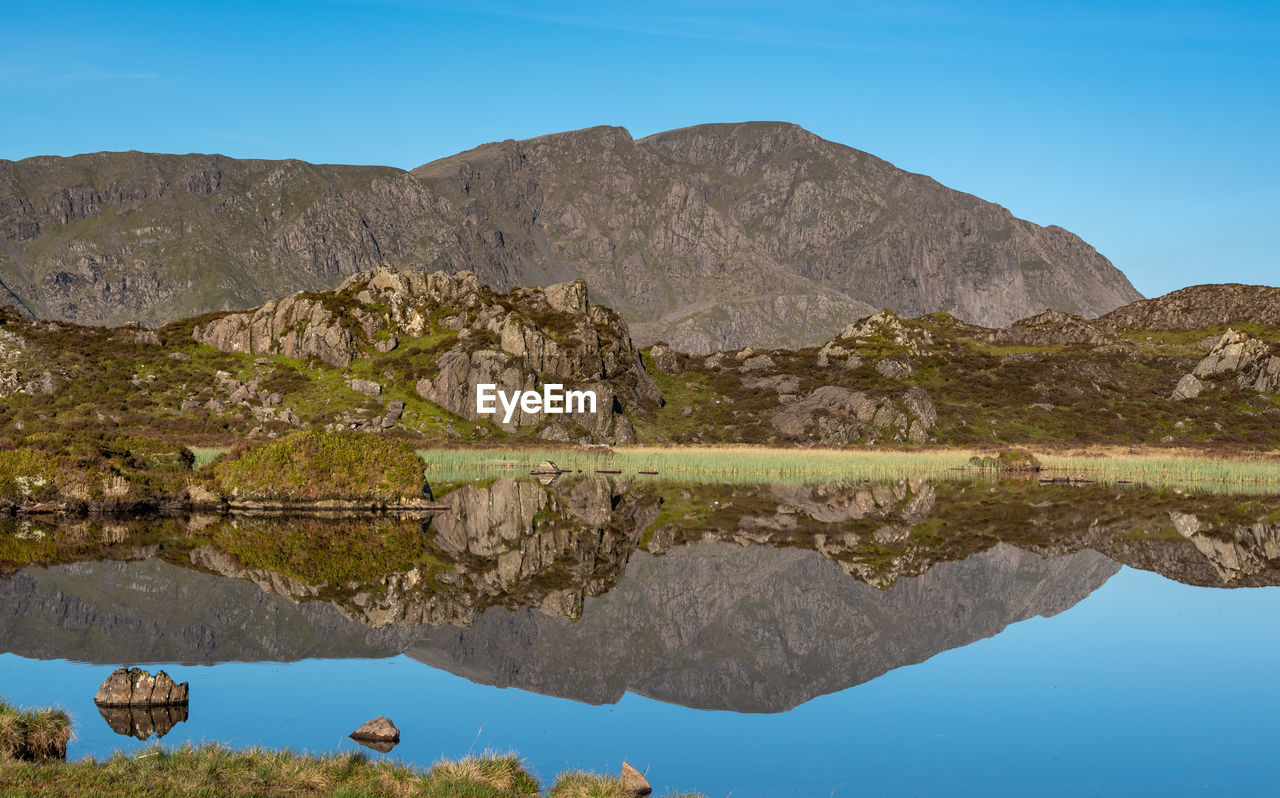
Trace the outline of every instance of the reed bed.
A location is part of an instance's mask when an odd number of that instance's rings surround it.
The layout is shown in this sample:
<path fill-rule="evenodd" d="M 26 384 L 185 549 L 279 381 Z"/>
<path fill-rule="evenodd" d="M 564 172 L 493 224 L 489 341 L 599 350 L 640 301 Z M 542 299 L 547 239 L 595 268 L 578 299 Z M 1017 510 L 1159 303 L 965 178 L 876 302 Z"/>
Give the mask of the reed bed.
<path fill-rule="evenodd" d="M 559 468 L 589 475 L 601 470 L 620 471 L 626 476 L 643 476 L 642 471 L 657 471 L 656 478 L 683 482 L 754 483 L 804 483 L 845 480 L 895 481 L 903 479 L 964 480 L 992 477 L 992 472 L 973 467 L 968 460 L 980 452 L 965 450 L 912 452 L 727 446 L 719 447 L 618 447 L 613 449 L 419 450 L 430 480 L 450 481 L 474 479 L 481 476 L 526 475 L 544 461 L 554 462 Z M 1126 483 L 1197 490 L 1259 494 L 1280 493 L 1280 459 L 1225 459 L 1154 454 L 1146 455 L 1086 456 L 1035 453 L 1046 469 L 1044 476 L 1075 476 L 1099 482 Z"/>
<path fill-rule="evenodd" d="M 1280 493 L 1280 459 L 1226 459 L 1138 454 L 1103 457 L 1047 455 L 1039 457 L 1049 475 L 1060 474 L 1083 477 L 1101 482 L 1114 483 L 1130 482 L 1153 487 L 1162 487 L 1222 493 L 1269 494 Z"/>

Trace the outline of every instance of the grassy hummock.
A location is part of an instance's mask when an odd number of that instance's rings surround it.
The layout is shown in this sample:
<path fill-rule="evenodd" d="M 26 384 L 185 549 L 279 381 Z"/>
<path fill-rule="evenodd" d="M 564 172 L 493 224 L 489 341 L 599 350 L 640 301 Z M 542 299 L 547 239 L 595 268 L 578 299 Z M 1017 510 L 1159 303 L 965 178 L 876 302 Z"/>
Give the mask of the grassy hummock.
<path fill-rule="evenodd" d="M 307 431 L 233 451 L 212 465 L 215 483 L 222 492 L 237 500 L 305 502 L 331 500 L 373 501 L 387 503 L 419 497 L 423 483 L 423 464 L 410 445 L 396 440 L 358 433 Z"/>
<path fill-rule="evenodd" d="M 23 710 L 0 699 L 0 761 L 11 759 L 30 760 L 65 759 L 67 742 L 72 738 L 71 719 L 65 711 L 54 709 Z"/>
<path fill-rule="evenodd" d="M 0 763 L 0 793 L 36 796 L 92 795 L 99 796 L 318 796 L 418 796 L 422 798 L 530 798 L 546 795 L 562 798 L 623 798 L 630 795 L 618 779 L 575 772 L 562 774 L 546 793 L 516 755 L 489 755 L 439 762 L 425 770 L 389 760 L 373 760 L 361 753 L 314 755 L 264 749 L 234 750 L 215 744 L 168 749 L 157 746 L 131 756 L 118 753 L 107 760 L 87 759 L 71 763 Z"/>

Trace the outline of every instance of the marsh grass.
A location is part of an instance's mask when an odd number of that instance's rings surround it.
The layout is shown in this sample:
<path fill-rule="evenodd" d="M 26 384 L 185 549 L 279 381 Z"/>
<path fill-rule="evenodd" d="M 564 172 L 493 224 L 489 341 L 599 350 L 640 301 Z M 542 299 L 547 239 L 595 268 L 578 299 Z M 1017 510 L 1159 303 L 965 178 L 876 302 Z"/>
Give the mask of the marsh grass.
<path fill-rule="evenodd" d="M 899 452 L 738 446 L 708 447 L 621 447 L 617 449 L 419 450 L 418 454 L 427 462 L 428 479 L 434 481 L 464 480 L 479 474 L 526 474 L 545 459 L 555 462 L 560 468 L 589 474 L 598 469 L 622 470 L 624 476 L 638 475 L 640 471 L 658 471 L 657 478 L 672 481 L 734 484 L 771 482 L 808 483 L 836 480 L 894 481 L 904 479 L 967 480 L 984 478 L 984 470 L 970 465 L 971 456 L 991 456 L 991 451 L 953 449 L 916 452 Z M 1098 481 L 1220 492 L 1261 493 L 1280 492 L 1280 458 L 1224 459 L 1162 454 L 1074 455 L 1032 452 L 1049 475 L 1076 475 Z"/>
<path fill-rule="evenodd" d="M 807 482 L 835 479 L 892 480 L 902 478 L 942 475 L 965 466 L 970 452 L 953 451 L 923 454 L 912 453 L 821 449 L 783 449 L 749 446 L 725 446 L 717 447 L 621 447 L 610 450 L 571 449 L 473 450 L 419 450 L 419 455 L 427 462 L 429 479 L 480 473 L 506 473 L 525 474 L 546 459 L 565 469 L 590 473 L 598 469 L 617 469 L 630 476 L 643 471 L 657 471 L 662 478 L 697 482 L 752 483 L 776 481 Z"/>
<path fill-rule="evenodd" d="M 1047 472 L 1082 476 L 1107 483 L 1128 482 L 1153 487 L 1220 493 L 1280 493 L 1280 460 L 1275 458 L 1241 459 L 1224 459 L 1146 454 L 1121 455 L 1104 457 L 1051 455 L 1039 456 Z"/>

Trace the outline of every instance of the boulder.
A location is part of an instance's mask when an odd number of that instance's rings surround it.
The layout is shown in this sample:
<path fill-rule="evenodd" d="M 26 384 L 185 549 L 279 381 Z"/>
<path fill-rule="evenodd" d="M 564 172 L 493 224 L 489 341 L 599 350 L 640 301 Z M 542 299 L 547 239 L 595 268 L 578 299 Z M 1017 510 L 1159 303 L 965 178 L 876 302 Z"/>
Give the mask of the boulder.
<path fill-rule="evenodd" d="M 380 716 L 363 724 L 348 736 L 362 746 L 381 753 L 388 753 L 398 745 L 400 738 L 399 730 L 390 719 Z"/>
<path fill-rule="evenodd" d="M 1181 400 L 1194 398 L 1200 395 L 1204 389 L 1204 383 L 1193 374 L 1187 374 L 1182 377 L 1177 384 L 1171 396 L 1171 400 Z"/>
<path fill-rule="evenodd" d="M 882 376 L 888 379 L 901 380 L 911 376 L 914 372 L 913 367 L 905 361 L 896 359 L 885 359 L 878 362 L 875 366 L 875 370 Z"/>
<path fill-rule="evenodd" d="M 95 705 L 111 707 L 143 707 L 188 704 L 189 683 L 176 683 L 163 671 L 158 671 L 154 676 L 140 668 L 119 668 L 112 672 L 101 685 L 94 698 Z"/>
<path fill-rule="evenodd" d="M 351 379 L 346 384 L 353 390 L 371 396 L 380 396 L 382 389 L 381 384 L 375 381 L 362 379 Z"/>
<path fill-rule="evenodd" d="M 679 375 L 682 370 L 678 354 L 668 346 L 662 343 L 657 343 L 650 350 L 650 356 L 655 366 L 660 372 L 670 375 Z"/>
<path fill-rule="evenodd" d="M 775 367 L 775 362 L 767 355 L 758 355 L 744 359 L 738 371 L 744 372 L 766 370 L 771 369 Z"/>
<path fill-rule="evenodd" d="M 635 768 L 628 763 L 624 761 L 621 768 L 620 780 L 622 785 L 624 795 L 634 798 L 643 798 L 652 794 L 652 787 L 645 777 Z"/>

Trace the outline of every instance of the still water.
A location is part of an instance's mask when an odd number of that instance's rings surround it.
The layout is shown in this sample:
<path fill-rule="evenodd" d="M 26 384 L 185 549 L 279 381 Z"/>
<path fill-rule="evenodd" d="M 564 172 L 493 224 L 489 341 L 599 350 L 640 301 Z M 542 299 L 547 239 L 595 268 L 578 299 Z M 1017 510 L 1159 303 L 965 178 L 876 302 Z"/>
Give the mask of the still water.
<path fill-rule="evenodd" d="M 566 768 L 616 772 L 624 758 L 647 773 L 659 795 L 670 789 L 716 796 L 980 794 L 1235 794 L 1268 791 L 1279 777 L 1273 730 L 1280 703 L 1280 588 L 1272 500 L 1010 485 L 649 486 L 642 489 L 596 480 L 555 487 L 523 482 L 462 489 L 448 520 L 331 523 L 345 541 L 382 540 L 381 571 L 353 561 L 343 571 L 297 543 L 315 537 L 318 523 L 267 519 L 9 530 L 8 562 L 22 555 L 43 565 L 11 565 L 0 584 L 0 694 L 22 705 L 63 705 L 77 720 L 71 758 L 154 745 L 115 732 L 93 704 L 93 693 L 114 666 L 142 664 L 191 683 L 190 715 L 164 733 L 163 745 L 208 741 L 315 751 L 361 750 L 344 735 L 372 716 L 388 714 L 402 730 L 402 743 L 386 756 L 423 765 L 472 753 L 517 751 L 546 783 Z"/>

